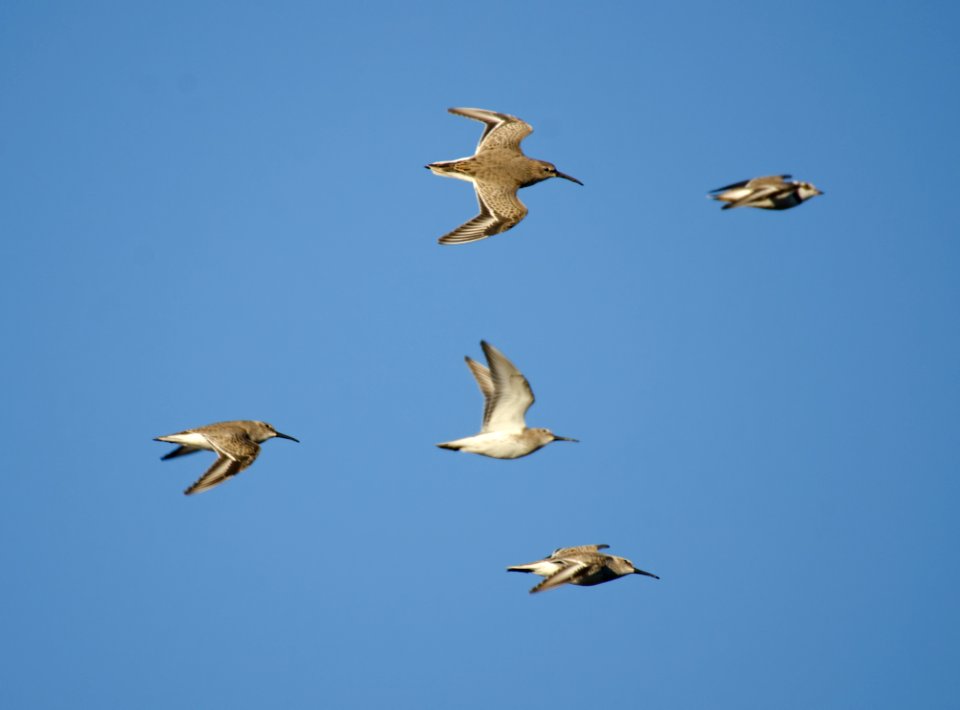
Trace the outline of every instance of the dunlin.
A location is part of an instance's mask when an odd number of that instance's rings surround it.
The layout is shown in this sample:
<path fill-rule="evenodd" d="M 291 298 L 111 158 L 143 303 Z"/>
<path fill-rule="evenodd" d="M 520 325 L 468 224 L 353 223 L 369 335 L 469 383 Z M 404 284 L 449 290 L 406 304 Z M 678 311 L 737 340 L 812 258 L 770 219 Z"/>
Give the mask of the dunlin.
<path fill-rule="evenodd" d="M 485 405 L 481 432 L 473 436 L 438 444 L 442 448 L 478 454 L 501 459 L 513 459 L 527 455 L 554 441 L 578 441 L 555 435 L 550 430 L 543 428 L 527 428 L 525 422 L 525 413 L 534 402 L 534 395 L 527 380 L 500 351 L 485 341 L 480 341 L 490 368 L 488 368 L 466 356 L 466 362 L 474 376 L 485 399 Z"/>
<path fill-rule="evenodd" d="M 791 175 L 777 175 L 753 178 L 712 190 L 708 196 L 725 203 L 723 210 L 739 207 L 753 207 L 774 210 L 785 210 L 796 206 L 813 197 L 824 194 L 810 183 L 799 181 L 788 181 Z"/>
<path fill-rule="evenodd" d="M 251 465 L 260 453 L 260 443 L 275 437 L 299 442 L 294 437 L 277 432 L 272 425 L 259 421 L 240 420 L 215 423 L 156 438 L 155 440 L 179 444 L 179 446 L 161 458 L 165 460 L 204 450 L 217 452 L 218 458 L 205 474 L 183 493 L 189 495 L 207 490 L 223 482 Z"/>
<path fill-rule="evenodd" d="M 507 571 L 533 573 L 546 578 L 530 590 L 531 594 L 552 589 L 564 584 L 572 584 L 580 586 L 592 586 L 611 581 L 630 574 L 644 575 L 659 579 L 657 575 L 638 569 L 627 559 L 598 552 L 610 546 L 605 544 L 587 545 L 558 549 L 545 559 L 526 564 L 508 567 Z"/>
<path fill-rule="evenodd" d="M 563 178 L 582 185 L 579 180 L 561 172 L 551 163 L 526 157 L 520 147 L 520 142 L 533 131 L 532 127 L 520 119 L 510 115 L 473 108 L 450 108 L 448 112 L 483 122 L 486 126 L 473 156 L 457 160 L 436 162 L 425 166 L 436 174 L 473 182 L 480 210 L 477 216 L 439 239 L 440 244 L 460 244 L 479 240 L 511 229 L 525 217 L 528 211 L 516 195 L 518 190 L 550 178 Z"/>

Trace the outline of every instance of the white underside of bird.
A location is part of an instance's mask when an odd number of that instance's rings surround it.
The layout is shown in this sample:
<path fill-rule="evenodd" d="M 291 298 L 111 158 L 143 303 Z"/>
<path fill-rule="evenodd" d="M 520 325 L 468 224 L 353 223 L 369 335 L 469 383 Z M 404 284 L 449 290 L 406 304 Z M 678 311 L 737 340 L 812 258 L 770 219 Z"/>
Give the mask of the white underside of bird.
<path fill-rule="evenodd" d="M 437 445 L 441 447 L 503 459 L 513 459 L 527 455 L 541 448 L 544 444 L 525 435 L 525 431 L 509 432 L 498 431 L 482 433 Z"/>

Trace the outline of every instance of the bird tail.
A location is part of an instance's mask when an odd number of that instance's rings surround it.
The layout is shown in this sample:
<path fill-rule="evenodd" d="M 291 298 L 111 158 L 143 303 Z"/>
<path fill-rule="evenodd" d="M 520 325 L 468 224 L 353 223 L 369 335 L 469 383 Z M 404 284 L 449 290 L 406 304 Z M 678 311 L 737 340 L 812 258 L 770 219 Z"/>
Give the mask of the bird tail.
<path fill-rule="evenodd" d="M 426 165 L 425 168 L 430 170 L 436 174 L 444 175 L 454 171 L 454 165 L 460 161 L 457 160 L 453 160 L 449 161 L 440 161 L 432 163 Z"/>
<path fill-rule="evenodd" d="M 534 569 L 532 569 L 532 565 L 520 565 L 516 566 L 506 567 L 507 571 L 517 572 L 530 573 L 534 572 Z"/>

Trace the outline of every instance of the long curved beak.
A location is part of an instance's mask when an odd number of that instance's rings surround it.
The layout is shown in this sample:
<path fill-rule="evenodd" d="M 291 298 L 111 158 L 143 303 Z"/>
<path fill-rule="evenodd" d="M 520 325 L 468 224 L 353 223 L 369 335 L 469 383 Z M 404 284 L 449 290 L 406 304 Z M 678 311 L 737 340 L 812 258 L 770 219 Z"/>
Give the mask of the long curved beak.
<path fill-rule="evenodd" d="M 579 440 L 571 438 L 563 437 L 555 435 L 554 436 L 553 441 L 565 441 L 577 443 L 580 443 Z"/>
<path fill-rule="evenodd" d="M 583 183 L 577 179 L 567 174 L 563 173 L 559 171 L 556 171 L 556 177 L 563 178 L 583 186 Z"/>
<path fill-rule="evenodd" d="M 660 579 L 660 577 L 654 574 L 635 568 L 634 569 L 633 573 L 646 576 L 649 576 L 655 579 Z"/>
<path fill-rule="evenodd" d="M 299 440 L 291 436 L 282 433 L 276 432 L 276 437 L 294 441 L 295 442 L 300 443 Z"/>

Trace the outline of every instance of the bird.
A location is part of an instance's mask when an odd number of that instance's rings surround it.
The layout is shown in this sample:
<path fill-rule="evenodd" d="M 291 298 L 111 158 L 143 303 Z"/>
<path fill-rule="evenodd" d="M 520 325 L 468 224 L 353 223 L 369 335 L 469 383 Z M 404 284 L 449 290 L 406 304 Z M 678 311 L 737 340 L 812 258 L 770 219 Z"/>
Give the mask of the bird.
<path fill-rule="evenodd" d="M 558 548 L 547 558 L 531 563 L 508 567 L 506 571 L 533 573 L 546 578 L 531 589 L 529 593 L 533 594 L 555 588 L 564 584 L 572 584 L 580 586 L 592 586 L 611 581 L 630 574 L 637 574 L 659 579 L 659 576 L 635 567 L 631 561 L 621 557 L 601 553 L 600 550 L 610 548 L 605 544 Z"/>
<path fill-rule="evenodd" d="M 534 395 L 527 380 L 499 350 L 485 341 L 481 341 L 481 346 L 485 354 L 489 367 L 483 365 L 467 356 L 465 360 L 476 380 L 485 400 L 482 428 L 480 433 L 472 436 L 438 444 L 440 448 L 477 454 L 500 459 L 514 459 L 528 455 L 554 441 L 578 442 L 578 440 L 555 435 L 547 428 L 528 428 L 525 423 L 525 414 L 534 402 Z"/>
<path fill-rule="evenodd" d="M 183 492 L 186 496 L 213 488 L 250 466 L 260 453 L 260 443 L 272 438 L 283 438 L 299 443 L 298 439 L 279 432 L 271 425 L 262 421 L 238 420 L 215 423 L 155 438 L 154 440 L 178 444 L 177 448 L 164 455 L 161 460 L 167 460 L 203 450 L 211 450 L 217 453 L 218 457 L 211 467 L 192 485 Z"/>
<path fill-rule="evenodd" d="M 759 177 L 718 188 L 709 192 L 708 197 L 724 202 L 723 210 L 739 207 L 753 207 L 774 210 L 784 210 L 794 207 L 815 196 L 824 194 L 811 183 L 800 181 L 788 181 L 791 175 L 779 175 Z"/>
<path fill-rule="evenodd" d="M 560 171 L 551 163 L 526 157 L 520 147 L 521 141 L 534 130 L 532 126 L 515 116 L 476 108 L 449 108 L 450 113 L 483 122 L 486 126 L 473 156 L 455 160 L 430 163 L 424 167 L 438 175 L 470 181 L 474 186 L 480 211 L 476 217 L 438 239 L 441 245 L 462 244 L 480 240 L 509 230 L 523 220 L 529 210 L 517 197 L 518 190 L 550 178 L 561 178 L 583 185 L 581 181 Z"/>

